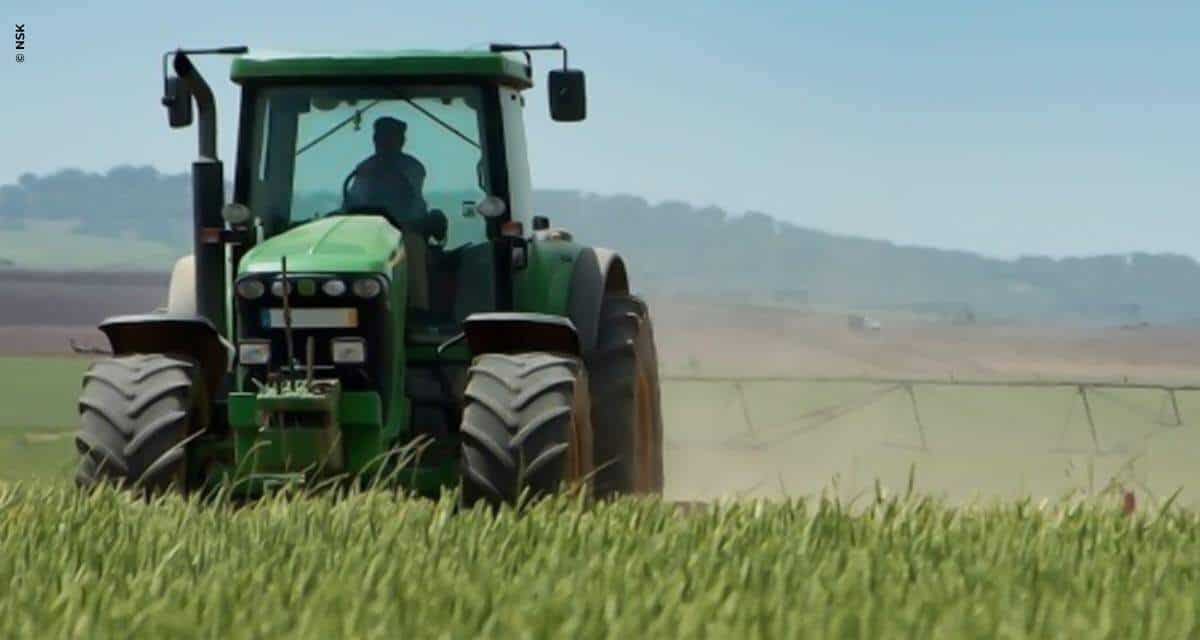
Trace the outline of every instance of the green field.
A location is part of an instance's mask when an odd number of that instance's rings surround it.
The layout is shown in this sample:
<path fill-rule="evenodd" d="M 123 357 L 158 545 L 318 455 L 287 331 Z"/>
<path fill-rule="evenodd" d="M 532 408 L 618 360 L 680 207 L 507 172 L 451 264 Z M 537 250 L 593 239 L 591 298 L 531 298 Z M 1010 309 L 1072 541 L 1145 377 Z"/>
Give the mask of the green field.
<path fill-rule="evenodd" d="M 7 358 L 0 358 L 0 428 L 0 481 L 30 480 L 57 481 L 69 479 L 73 468 L 74 447 L 71 438 L 77 419 L 77 394 L 89 360 L 81 358 Z"/>
<path fill-rule="evenodd" d="M 917 391 L 923 428 L 918 428 L 909 398 L 900 390 L 876 397 L 883 388 L 871 385 L 776 382 L 748 384 L 689 382 L 666 379 L 663 389 L 666 444 L 667 496 L 673 499 L 812 496 L 837 481 L 842 500 L 871 490 L 877 480 L 892 490 L 902 490 L 915 466 L 920 490 L 960 501 L 978 496 L 1016 498 L 1027 496 L 1057 498 L 1069 493 L 1094 494 L 1114 484 L 1133 490 L 1148 501 L 1161 500 L 1182 488 L 1178 504 L 1200 508 L 1200 466 L 1193 463 L 1200 446 L 1200 392 L 1178 395 L 1183 423 L 1177 425 L 1162 392 L 1135 390 L 1100 390 L 1089 396 L 1096 431 L 1094 441 L 1078 394 L 1072 389 L 1019 389 L 924 387 Z M 0 358 L 0 480 L 68 480 L 71 476 L 77 393 L 87 358 Z"/>
<path fill-rule="evenodd" d="M 682 511 L 666 501 L 633 499 L 593 506 L 567 496 L 534 506 L 523 515 L 456 511 L 452 495 L 437 503 L 381 492 L 343 496 L 276 496 L 246 507 L 169 498 L 147 504 L 106 490 L 88 496 L 69 487 L 76 394 L 86 359 L 0 359 L 0 481 L 0 506 L 0 637 L 394 638 L 724 637 L 1095 637 L 1128 638 L 1195 637 L 1200 633 L 1200 512 L 1179 507 L 1187 493 L 1152 495 L 1135 458 L 1151 455 L 1182 483 L 1190 481 L 1193 428 L 1161 425 L 1161 399 L 1147 393 L 1096 398 L 1097 425 L 1105 451 L 1096 453 L 1070 395 L 935 389 L 921 392 L 928 450 L 920 451 L 909 400 L 897 394 L 864 404 L 872 389 L 831 385 L 669 383 L 666 387 L 668 497 L 806 495 L 773 501 L 745 498 Z M 1037 473 L 1061 479 L 1076 496 L 1061 500 L 1006 499 Z M 1105 477 L 1133 483 L 1140 502 L 1132 517 L 1119 512 L 1120 488 Z M 1059 467 L 1065 461 L 1091 473 L 1073 478 Z M 984 501 L 958 500 L 971 489 L 993 495 Z M 1189 396 L 1184 416 L 1200 410 Z M 1046 451 L 1054 447 L 1079 448 L 1083 453 Z"/>
<path fill-rule="evenodd" d="M 0 236 L 0 257 L 12 261 L 20 268 L 57 270 L 68 269 L 118 269 L 134 267 L 140 269 L 169 269 L 186 250 L 176 247 L 170 247 L 158 242 L 139 239 L 135 237 L 105 237 L 74 233 L 72 223 L 26 220 L 24 230 L 6 229 Z"/>
<path fill-rule="evenodd" d="M 567 497 L 538 505 L 523 515 L 455 512 L 453 499 L 436 502 L 398 498 L 386 492 L 347 498 L 271 499 L 239 509 L 174 499 L 148 504 L 107 492 L 88 497 L 65 487 L 0 486 L 0 579 L 8 587 L 0 602 L 0 638 L 161 638 L 521 638 L 1078 637 L 1138 638 L 1193 637 L 1200 632 L 1200 522 L 1193 511 L 1152 511 L 1127 519 L 1111 506 L 1091 504 L 1045 508 L 1026 502 L 952 509 L 927 499 L 867 498 L 856 510 L 832 501 L 738 502 L 681 513 L 663 502 L 630 500 L 588 508 Z"/>

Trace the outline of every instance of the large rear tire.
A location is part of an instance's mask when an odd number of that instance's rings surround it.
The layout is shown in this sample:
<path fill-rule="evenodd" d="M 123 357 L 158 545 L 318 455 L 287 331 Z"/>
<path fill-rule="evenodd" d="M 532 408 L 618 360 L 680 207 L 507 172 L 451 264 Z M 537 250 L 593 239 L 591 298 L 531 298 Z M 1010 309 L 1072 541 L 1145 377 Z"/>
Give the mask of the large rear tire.
<path fill-rule="evenodd" d="M 170 489 L 187 490 L 185 439 L 202 427 L 206 398 L 199 369 L 193 362 L 165 355 L 151 354 L 118 357 L 97 361 L 85 374 L 79 405 L 81 420 L 75 443 L 81 456 L 75 477 L 77 485 L 87 489 L 103 482 L 154 493 Z"/>
<path fill-rule="evenodd" d="M 502 503 L 515 504 L 524 494 L 529 498 L 537 498 L 560 490 L 564 484 L 588 483 L 592 467 L 592 435 L 587 380 L 583 367 L 578 360 L 545 353 L 514 354 L 486 354 L 478 356 L 470 370 L 465 393 L 466 399 L 461 427 L 462 445 L 461 467 L 463 502 L 469 506 L 481 500 L 496 506 Z"/>
<path fill-rule="evenodd" d="M 652 327 L 647 306 L 639 297 L 625 294 L 607 295 L 602 305 L 596 348 L 587 358 L 593 404 L 592 418 L 595 448 L 595 484 L 598 498 L 627 493 L 661 493 L 663 488 L 663 436 L 657 356 Z"/>

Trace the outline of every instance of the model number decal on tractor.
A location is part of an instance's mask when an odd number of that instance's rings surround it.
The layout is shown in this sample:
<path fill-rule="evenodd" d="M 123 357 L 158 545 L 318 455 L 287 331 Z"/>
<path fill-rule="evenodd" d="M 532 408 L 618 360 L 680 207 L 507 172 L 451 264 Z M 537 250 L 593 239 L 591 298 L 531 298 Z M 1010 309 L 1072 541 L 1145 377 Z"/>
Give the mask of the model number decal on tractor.
<path fill-rule="evenodd" d="M 292 327 L 298 329 L 315 329 L 356 328 L 358 324 L 358 316 L 357 309 L 351 308 L 337 308 L 331 309 L 321 308 L 319 309 L 294 309 L 290 311 Z M 264 309 L 261 316 L 263 328 L 272 329 L 281 329 L 286 328 L 283 309 Z"/>

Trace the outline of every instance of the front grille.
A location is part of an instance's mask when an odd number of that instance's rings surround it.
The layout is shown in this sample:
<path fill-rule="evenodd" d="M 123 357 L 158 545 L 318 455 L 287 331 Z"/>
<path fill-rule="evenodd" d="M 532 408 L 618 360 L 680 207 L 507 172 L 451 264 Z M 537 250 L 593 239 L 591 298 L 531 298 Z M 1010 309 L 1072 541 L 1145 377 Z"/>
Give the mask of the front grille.
<path fill-rule="evenodd" d="M 353 282 L 364 275 L 318 275 L 289 273 L 288 279 L 291 284 L 288 300 L 295 319 L 307 310 L 327 310 L 321 313 L 307 314 L 307 321 L 314 326 L 301 326 L 304 322 L 293 322 L 293 356 L 302 369 L 306 361 L 306 344 L 311 337 L 314 343 L 314 364 L 318 377 L 339 377 L 345 390 L 380 390 L 386 369 L 391 337 L 388 327 L 388 292 L 386 286 L 380 294 L 370 299 L 359 298 L 350 291 Z M 252 300 L 237 298 L 237 335 L 242 339 L 268 340 L 270 344 L 270 358 L 268 366 L 244 366 L 247 377 L 264 383 L 269 372 L 277 372 L 288 368 L 285 330 L 272 324 L 278 324 L 283 306 L 283 300 L 271 291 L 271 284 L 281 280 L 277 274 L 254 274 L 239 278 L 239 283 L 248 278 L 257 278 L 264 283 L 266 292 L 259 298 Z M 366 341 L 367 360 L 365 365 L 335 365 L 332 360 L 331 343 L 334 338 L 357 337 Z M 321 285 L 334 278 L 346 282 L 346 292 L 339 296 L 328 296 Z M 326 326 L 339 323 L 329 321 L 342 316 L 332 310 L 351 310 L 355 318 L 354 327 Z M 308 288 L 302 281 L 312 282 L 314 291 L 309 295 L 302 295 Z M 254 389 L 253 383 L 248 381 L 243 388 Z"/>

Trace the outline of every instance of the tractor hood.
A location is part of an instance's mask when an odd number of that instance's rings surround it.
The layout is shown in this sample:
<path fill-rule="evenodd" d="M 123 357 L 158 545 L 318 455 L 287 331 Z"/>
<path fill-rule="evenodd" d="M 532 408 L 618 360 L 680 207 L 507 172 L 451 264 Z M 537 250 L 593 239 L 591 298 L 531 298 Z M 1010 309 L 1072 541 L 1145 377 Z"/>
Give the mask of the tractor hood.
<path fill-rule="evenodd" d="M 401 232 L 378 215 L 347 215 L 327 218 L 307 223 L 268 239 L 254 247 L 242 259 L 238 273 L 278 273 L 281 269 L 281 257 L 286 256 L 289 272 L 304 273 L 377 273 L 387 275 L 391 269 L 390 265 L 398 258 L 401 244 Z"/>

